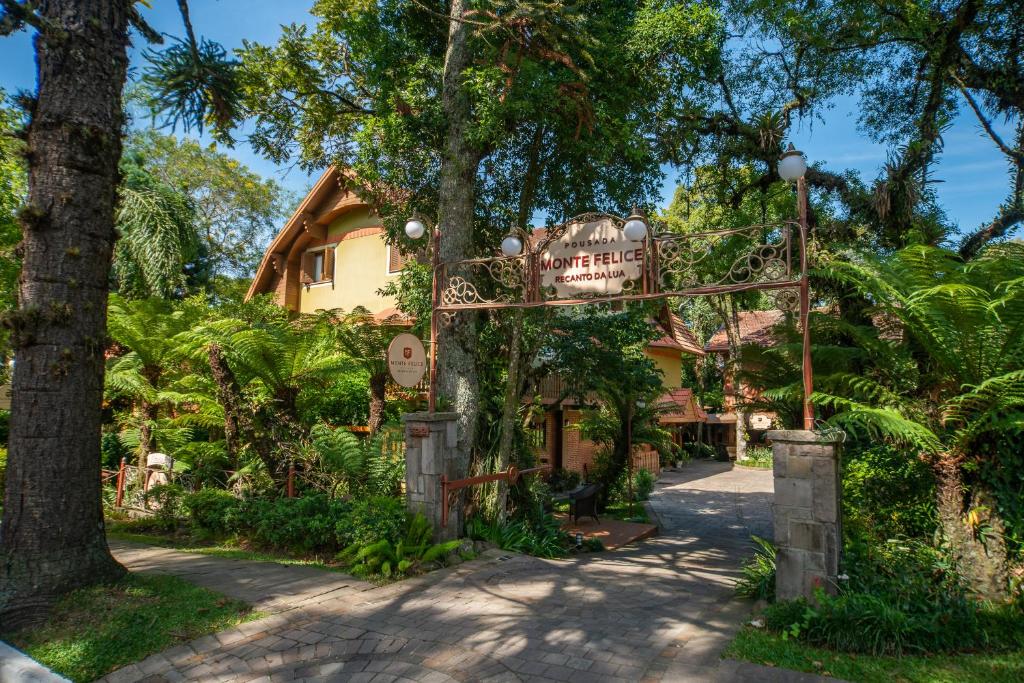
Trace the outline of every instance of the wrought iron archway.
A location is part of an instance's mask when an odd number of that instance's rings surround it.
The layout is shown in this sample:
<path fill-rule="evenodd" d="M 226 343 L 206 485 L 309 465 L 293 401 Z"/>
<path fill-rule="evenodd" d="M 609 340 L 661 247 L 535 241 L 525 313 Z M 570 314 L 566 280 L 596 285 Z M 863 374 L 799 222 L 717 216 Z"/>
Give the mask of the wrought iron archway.
<path fill-rule="evenodd" d="M 807 241 L 807 191 L 803 177 L 796 181 L 798 219 L 689 234 L 655 231 L 648 222 L 646 235 L 636 248 L 641 254 L 639 276 L 624 282 L 620 293 L 562 296 L 552 287 L 542 285 L 542 262 L 549 250 L 572 226 L 607 220 L 621 230 L 627 220 L 611 214 L 597 213 L 584 214 L 547 229 L 545 236 L 531 244 L 531 237 L 520 231 L 523 248 L 522 254 L 440 262 L 440 229 L 432 227 L 433 267 L 429 411 L 435 413 L 439 351 L 436 334 L 439 326 L 450 324 L 455 314 L 462 311 L 548 307 L 692 297 L 755 291 L 772 291 L 780 308 L 798 311 L 803 338 L 802 363 L 804 430 L 814 429 L 814 413 L 809 398 L 814 388 L 808 324 L 809 300 Z M 696 269 L 718 259 L 725 265 L 720 272 L 699 279 Z M 731 253 L 728 246 L 753 244 Z"/>

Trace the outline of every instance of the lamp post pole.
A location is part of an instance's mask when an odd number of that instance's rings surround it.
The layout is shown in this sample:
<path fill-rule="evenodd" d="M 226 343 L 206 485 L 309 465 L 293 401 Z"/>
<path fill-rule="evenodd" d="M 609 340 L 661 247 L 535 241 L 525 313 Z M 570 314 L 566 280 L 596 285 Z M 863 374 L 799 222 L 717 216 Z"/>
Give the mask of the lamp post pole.
<path fill-rule="evenodd" d="M 436 226 L 432 228 L 432 283 L 430 333 L 431 356 L 428 395 L 428 412 L 432 414 L 436 409 L 438 355 L 437 332 L 438 323 L 439 287 L 440 246 L 440 230 Z"/>
<path fill-rule="evenodd" d="M 805 180 L 802 175 L 796 180 L 798 209 L 798 217 L 800 233 L 800 254 L 801 268 L 800 293 L 800 322 L 802 330 L 802 370 L 803 392 L 803 425 L 805 430 L 814 430 L 814 410 L 810 397 L 813 392 L 813 369 L 811 355 L 809 320 L 809 290 L 807 253 L 808 219 L 807 189 Z"/>
<path fill-rule="evenodd" d="M 632 435 L 632 426 L 634 410 L 632 398 L 628 403 L 627 422 L 627 480 L 629 504 L 629 516 L 633 517 L 633 502 L 634 498 L 633 489 L 633 475 L 632 452 L 633 448 Z"/>

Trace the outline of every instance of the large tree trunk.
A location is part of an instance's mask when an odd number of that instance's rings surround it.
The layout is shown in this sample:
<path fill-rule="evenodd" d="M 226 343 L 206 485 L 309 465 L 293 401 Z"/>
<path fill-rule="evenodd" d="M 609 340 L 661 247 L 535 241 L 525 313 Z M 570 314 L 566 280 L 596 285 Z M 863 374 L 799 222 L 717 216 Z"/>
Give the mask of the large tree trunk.
<path fill-rule="evenodd" d="M 1008 577 L 1007 556 L 1002 523 L 995 511 L 994 503 L 982 494 L 976 494 L 973 501 L 969 501 L 961 470 L 962 457 L 948 454 L 936 463 L 936 482 L 937 510 L 943 535 L 960 573 L 975 593 L 988 600 L 1005 600 L 1008 594 Z M 991 533 L 984 539 L 980 538 L 966 521 L 969 506 L 976 510 L 978 526 L 985 525 L 991 528 Z"/>
<path fill-rule="evenodd" d="M 383 425 L 385 416 L 385 409 L 386 389 L 388 374 L 377 374 L 371 376 L 369 381 L 370 391 L 370 399 L 368 425 L 371 436 L 376 435 Z"/>
<path fill-rule="evenodd" d="M 511 337 L 509 345 L 509 366 L 502 411 L 498 453 L 497 472 L 506 470 L 511 460 L 516 425 L 523 392 L 522 370 L 525 360 L 522 345 L 524 314 L 523 309 L 513 309 L 508 316 Z M 537 126 L 528 153 L 528 162 L 519 199 L 517 214 L 517 227 L 526 229 L 532 215 L 541 168 L 540 155 L 544 134 L 543 126 Z M 509 485 L 502 479 L 497 484 L 495 511 L 498 521 L 504 523 L 506 515 Z M 524 248 L 529 249 L 528 243 Z"/>
<path fill-rule="evenodd" d="M 442 107 L 448 124 L 444 154 L 441 162 L 438 215 L 441 243 L 440 254 L 443 261 L 457 261 L 473 256 L 473 229 L 476 176 L 481 157 L 481 151 L 474 147 L 468 136 L 471 114 L 470 100 L 463 83 L 464 73 L 470 63 L 471 56 L 467 43 L 471 26 L 461 19 L 468 5 L 467 0 L 453 0 L 442 84 Z M 449 326 L 442 325 L 438 331 L 439 389 L 459 415 L 459 450 L 462 460 L 456 464 L 461 474 L 468 473 L 470 456 L 474 445 L 478 412 L 479 381 L 476 360 L 476 316 L 472 313 L 459 313 Z"/>
<path fill-rule="evenodd" d="M 252 433 L 252 421 L 245 412 L 241 397 L 241 390 L 233 372 L 227 363 L 220 346 L 212 343 L 208 349 L 208 359 L 214 381 L 217 388 L 218 401 L 224 411 L 225 446 L 228 458 L 233 468 L 238 468 L 238 452 L 242 445 L 241 436 L 243 432 Z"/>
<path fill-rule="evenodd" d="M 100 444 L 108 283 L 115 232 L 114 217 L 123 121 L 121 94 L 126 78 L 129 4 L 126 0 L 50 0 L 40 5 L 47 26 L 36 38 L 38 93 L 28 130 L 29 200 L 22 221 L 24 236 L 18 310 L 10 321 L 17 365 L 14 374 L 6 492 L 0 539 L 0 622 L 8 630 L 44 619 L 51 602 L 65 591 L 121 577 L 125 570 L 112 558 L 105 538 L 100 486 Z"/>

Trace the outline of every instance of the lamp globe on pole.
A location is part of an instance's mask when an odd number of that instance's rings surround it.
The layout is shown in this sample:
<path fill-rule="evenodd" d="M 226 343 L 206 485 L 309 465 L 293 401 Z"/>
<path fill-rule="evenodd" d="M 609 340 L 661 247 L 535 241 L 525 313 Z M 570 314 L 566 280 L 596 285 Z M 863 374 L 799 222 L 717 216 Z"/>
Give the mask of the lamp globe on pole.
<path fill-rule="evenodd" d="M 414 216 L 407 221 L 405 225 L 405 232 L 410 239 L 417 240 L 421 238 L 426 233 L 426 226 L 424 221 Z"/>
<path fill-rule="evenodd" d="M 807 164 L 805 159 L 803 153 L 795 149 L 794 145 L 790 143 L 787 149 L 779 160 L 777 165 L 777 169 L 780 177 L 787 182 L 793 182 L 803 177 L 807 169 Z"/>
<path fill-rule="evenodd" d="M 518 256 L 522 253 L 523 247 L 523 242 L 516 234 L 508 234 L 502 241 L 500 247 L 502 254 L 507 257 L 513 257 Z"/>
<path fill-rule="evenodd" d="M 623 227 L 624 234 L 627 239 L 634 242 L 639 242 L 646 238 L 648 234 L 648 225 L 644 217 L 634 210 L 634 213 L 628 217 Z"/>

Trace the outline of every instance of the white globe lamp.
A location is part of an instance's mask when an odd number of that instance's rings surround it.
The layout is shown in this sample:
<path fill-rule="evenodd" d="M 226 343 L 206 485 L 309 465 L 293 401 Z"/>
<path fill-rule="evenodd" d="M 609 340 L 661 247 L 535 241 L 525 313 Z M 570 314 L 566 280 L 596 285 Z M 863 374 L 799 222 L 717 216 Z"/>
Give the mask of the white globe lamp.
<path fill-rule="evenodd" d="M 793 182 L 803 177 L 807 169 L 807 165 L 802 152 L 798 151 L 791 143 L 786 151 L 778 161 L 777 169 L 780 177 L 787 182 Z"/>
<path fill-rule="evenodd" d="M 519 237 L 513 234 L 508 234 L 502 241 L 500 247 L 502 254 L 507 257 L 514 257 L 520 255 L 523 249 L 523 244 Z"/>
<path fill-rule="evenodd" d="M 426 231 L 426 226 L 423 221 L 417 218 L 410 218 L 405 225 L 405 232 L 410 239 L 416 240 L 422 237 Z"/>
<path fill-rule="evenodd" d="M 648 232 L 648 228 L 647 224 L 641 216 L 634 213 L 627 220 L 623 228 L 624 235 L 629 240 L 635 242 L 641 241 L 647 237 Z"/>

